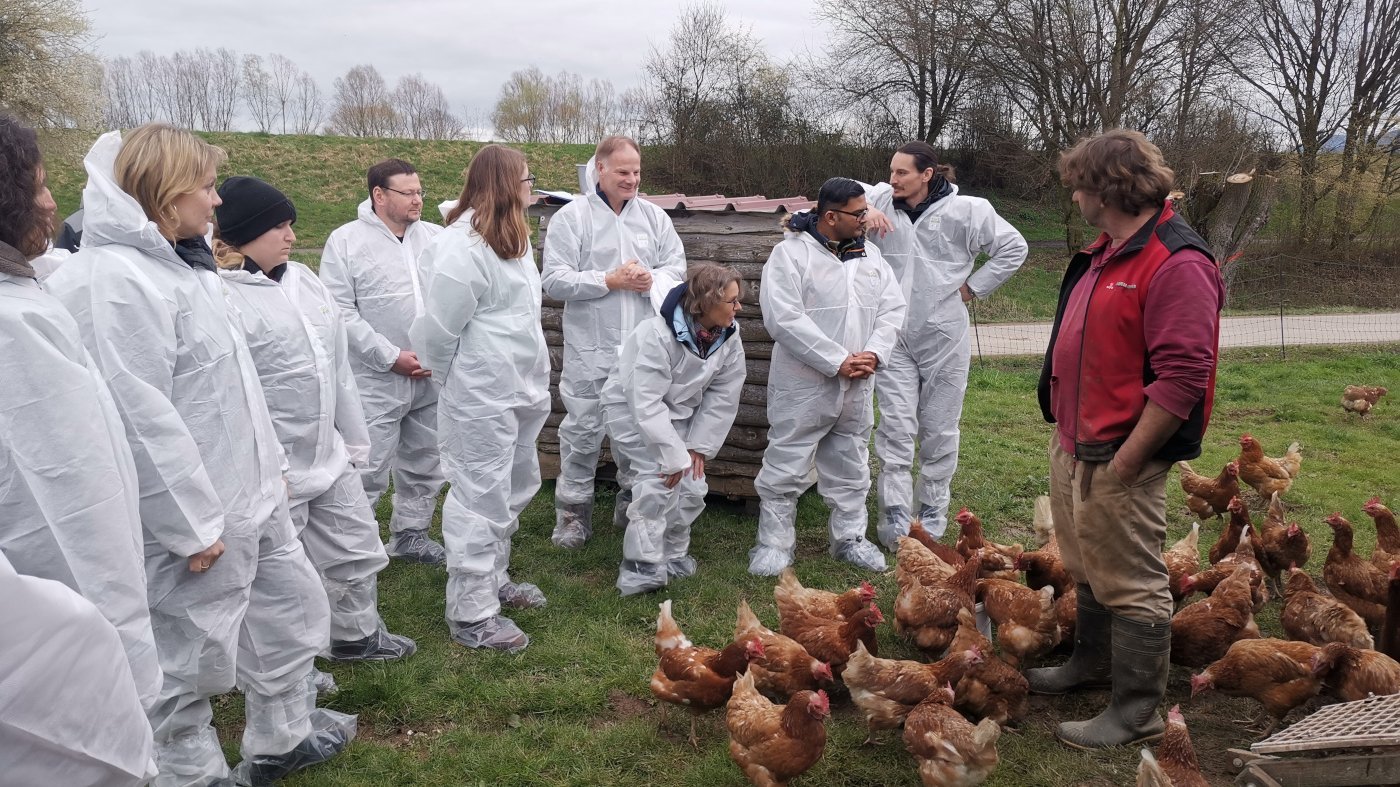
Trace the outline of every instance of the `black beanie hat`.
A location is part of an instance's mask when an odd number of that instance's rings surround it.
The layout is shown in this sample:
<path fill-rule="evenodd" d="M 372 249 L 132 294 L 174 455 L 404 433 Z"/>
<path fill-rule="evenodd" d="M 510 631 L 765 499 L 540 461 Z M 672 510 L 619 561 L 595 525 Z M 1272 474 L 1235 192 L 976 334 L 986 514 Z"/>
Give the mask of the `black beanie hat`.
<path fill-rule="evenodd" d="M 233 246 L 240 246 L 257 238 L 269 230 L 288 220 L 296 222 L 296 211 L 294 205 L 282 192 L 260 179 L 242 176 L 235 176 L 227 179 L 218 189 L 218 193 L 223 202 L 215 210 L 219 238 Z"/>

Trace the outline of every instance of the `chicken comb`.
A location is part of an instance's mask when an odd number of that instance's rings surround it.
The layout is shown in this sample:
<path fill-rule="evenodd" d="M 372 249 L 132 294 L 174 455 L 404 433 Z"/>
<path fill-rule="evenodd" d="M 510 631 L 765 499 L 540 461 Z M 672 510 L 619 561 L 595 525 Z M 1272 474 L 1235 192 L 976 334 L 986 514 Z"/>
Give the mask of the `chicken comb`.
<path fill-rule="evenodd" d="M 1365 505 L 1367 506 L 1384 505 L 1379 497 L 1380 496 L 1374 496 L 1367 501 L 1366 501 Z"/>
<path fill-rule="evenodd" d="M 874 598 L 876 594 L 876 591 L 873 585 L 867 580 L 862 580 L 859 586 L 859 589 L 862 596 L 866 596 L 870 598 Z"/>

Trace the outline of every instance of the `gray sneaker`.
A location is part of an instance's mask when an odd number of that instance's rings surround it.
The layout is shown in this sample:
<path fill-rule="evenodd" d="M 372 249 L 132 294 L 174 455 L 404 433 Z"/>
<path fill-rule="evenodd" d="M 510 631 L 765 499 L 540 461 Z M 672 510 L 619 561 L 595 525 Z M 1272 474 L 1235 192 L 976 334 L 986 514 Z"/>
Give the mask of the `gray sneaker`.
<path fill-rule="evenodd" d="M 522 652 L 529 644 L 529 638 L 511 619 L 497 615 L 474 623 L 449 622 L 451 637 L 454 641 L 466 647 L 492 649 L 512 654 Z"/>
<path fill-rule="evenodd" d="M 552 544 L 563 549 L 577 549 L 583 546 L 592 534 L 592 502 L 582 504 L 567 504 L 556 508 L 556 526 L 551 537 Z"/>
<path fill-rule="evenodd" d="M 887 568 L 884 556 L 877 546 L 863 538 L 847 539 L 832 545 L 831 552 L 833 557 L 871 572 L 884 572 Z"/>
<path fill-rule="evenodd" d="M 446 563 L 446 554 L 443 546 L 429 537 L 426 529 L 403 530 L 393 534 L 389 543 L 386 547 L 386 551 L 389 556 L 411 562 L 435 565 L 442 565 Z"/>
<path fill-rule="evenodd" d="M 688 555 L 668 561 L 665 566 L 668 579 L 686 578 L 694 575 L 698 569 L 698 563 L 692 556 Z"/>
<path fill-rule="evenodd" d="M 502 605 L 518 609 L 527 609 L 544 607 L 547 602 L 546 598 L 541 589 L 530 583 L 518 583 L 507 581 L 502 584 L 498 591 L 498 599 Z"/>
<path fill-rule="evenodd" d="M 648 563 L 624 559 L 621 563 L 616 586 L 624 597 L 658 590 L 666 586 L 668 579 L 666 565 L 659 563 Z"/>
<path fill-rule="evenodd" d="M 633 500 L 633 495 L 631 489 L 623 489 L 616 495 L 613 513 L 613 523 L 615 527 L 624 529 L 628 526 L 627 508 Z"/>

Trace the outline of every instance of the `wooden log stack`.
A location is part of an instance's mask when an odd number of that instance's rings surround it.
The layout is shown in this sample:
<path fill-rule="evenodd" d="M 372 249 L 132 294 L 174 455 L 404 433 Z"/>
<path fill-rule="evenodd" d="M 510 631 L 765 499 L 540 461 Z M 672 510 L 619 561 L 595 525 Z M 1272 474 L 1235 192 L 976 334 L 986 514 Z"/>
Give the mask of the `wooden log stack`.
<path fill-rule="evenodd" d="M 782 238 L 780 213 L 715 212 L 678 210 L 667 210 L 685 247 L 688 263 L 713 262 L 737 268 L 746 283 L 738 322 L 747 357 L 747 375 L 736 420 L 719 454 L 705 466 L 710 492 L 735 498 L 755 498 L 754 482 L 767 444 L 766 387 L 773 340 L 764 329 L 758 301 L 762 267 L 772 249 Z M 557 429 L 566 412 L 557 388 L 563 359 L 563 302 L 544 298 L 541 320 L 550 355 L 552 411 L 537 443 L 543 478 L 554 479 L 559 473 L 559 443 Z M 542 205 L 531 208 L 531 214 L 541 219 L 536 249 L 543 250 L 550 218 L 559 207 Z M 600 460 L 599 478 L 612 476 L 611 456 L 605 448 Z"/>

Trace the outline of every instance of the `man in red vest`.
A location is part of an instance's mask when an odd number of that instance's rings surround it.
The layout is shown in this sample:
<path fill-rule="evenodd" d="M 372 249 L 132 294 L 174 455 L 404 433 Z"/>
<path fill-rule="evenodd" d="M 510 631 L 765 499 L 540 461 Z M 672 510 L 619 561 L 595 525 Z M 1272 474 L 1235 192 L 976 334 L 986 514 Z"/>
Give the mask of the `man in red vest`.
<path fill-rule="evenodd" d="M 1174 178 L 1159 149 L 1137 131 L 1115 130 L 1084 140 L 1060 157 L 1059 171 L 1086 221 L 1103 231 L 1096 241 L 1073 258 L 1062 283 L 1058 309 L 1038 388 L 1043 415 L 1057 426 L 1051 444 L 1051 506 L 1062 557 L 1078 583 L 1078 617 L 1073 654 L 1063 666 L 1027 672 L 1032 692 L 1057 695 L 1084 688 L 1112 686 L 1110 707 L 1090 721 L 1060 723 L 1056 737 L 1071 747 L 1089 749 L 1143 742 L 1160 737 L 1165 725 L 1157 710 L 1167 685 L 1173 605 L 1163 553 L 1166 530 L 1165 481 L 1173 462 L 1198 457 L 1213 398 L 1224 284 L 1206 243 L 1166 201 Z"/>

